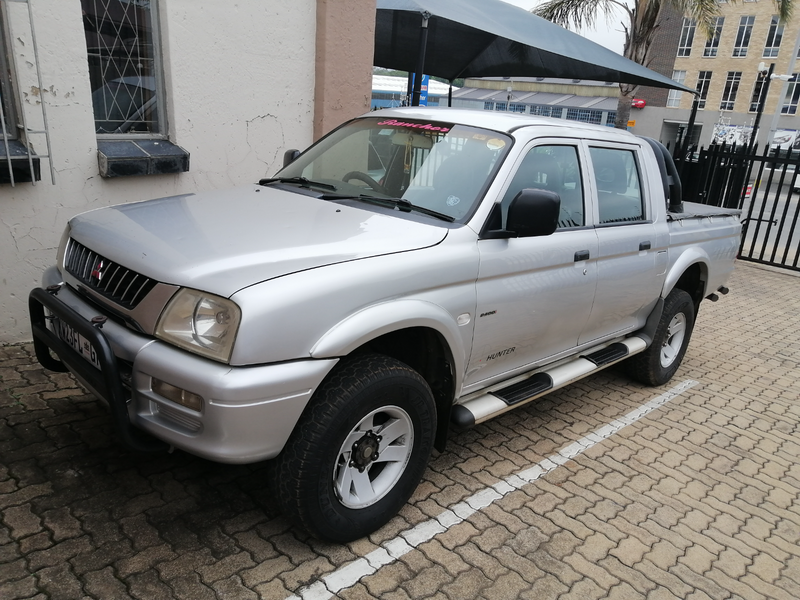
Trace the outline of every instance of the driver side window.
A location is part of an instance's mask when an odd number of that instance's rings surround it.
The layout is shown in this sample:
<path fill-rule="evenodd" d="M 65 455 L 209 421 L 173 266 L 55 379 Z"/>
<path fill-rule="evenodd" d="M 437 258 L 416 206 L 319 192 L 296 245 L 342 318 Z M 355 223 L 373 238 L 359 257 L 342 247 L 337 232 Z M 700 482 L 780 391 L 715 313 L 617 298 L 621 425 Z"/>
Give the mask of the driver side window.
<path fill-rule="evenodd" d="M 558 223 L 558 229 L 584 226 L 583 193 L 577 147 L 565 145 L 546 145 L 532 148 L 527 154 L 520 165 L 501 203 L 503 223 L 505 227 L 509 205 L 517 194 L 524 189 L 540 189 L 555 192 L 561 198 L 561 211 Z"/>

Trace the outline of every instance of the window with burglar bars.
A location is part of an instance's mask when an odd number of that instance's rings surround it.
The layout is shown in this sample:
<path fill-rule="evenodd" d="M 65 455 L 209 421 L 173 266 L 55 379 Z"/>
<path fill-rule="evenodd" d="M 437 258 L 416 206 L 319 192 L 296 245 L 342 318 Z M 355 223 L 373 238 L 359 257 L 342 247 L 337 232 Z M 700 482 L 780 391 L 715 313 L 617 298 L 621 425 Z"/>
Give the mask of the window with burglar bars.
<path fill-rule="evenodd" d="M 7 49 L 5 42 L 5 24 L 3 20 L 3 11 L 0 9 L 0 140 L 12 138 L 16 137 L 15 121 L 13 117 L 13 96 L 9 74 L 10 70 L 8 66 L 6 53 Z"/>
<path fill-rule="evenodd" d="M 781 110 L 781 114 L 789 114 L 793 115 L 797 113 L 798 102 L 800 101 L 800 85 L 798 85 L 798 73 L 793 73 L 788 85 L 787 91 Z"/>
<path fill-rule="evenodd" d="M 699 94 L 698 101 L 698 109 L 701 110 L 705 108 L 712 75 L 712 71 L 700 71 L 698 77 L 696 88 Z"/>
<path fill-rule="evenodd" d="M 777 16 L 772 16 L 770 25 L 762 57 L 777 57 L 781 43 L 784 30 L 784 25 L 780 23 L 780 18 Z"/>
<path fill-rule="evenodd" d="M 159 105 L 160 87 L 160 62 L 159 57 L 156 0 L 81 0 L 87 49 L 96 134 L 144 134 L 160 136 L 165 130 Z"/>
<path fill-rule="evenodd" d="M 755 16 L 741 16 L 739 26 L 733 49 L 732 57 L 745 57 L 747 54 L 753 27 L 755 20 Z"/>
<path fill-rule="evenodd" d="M 679 107 L 682 94 L 680 90 L 669 89 L 666 105 L 668 107 Z M 686 70 L 674 70 L 672 74 L 672 78 L 676 83 L 683 84 L 685 80 L 686 74 Z"/>
<path fill-rule="evenodd" d="M 716 18 L 716 22 L 713 29 L 714 33 L 709 37 L 706 43 L 703 56 L 706 57 L 716 57 L 718 49 L 725 18 L 721 16 Z"/>
<path fill-rule="evenodd" d="M 684 17 L 682 24 L 682 29 L 679 41 L 677 56 L 682 57 L 687 57 L 691 55 L 691 49 L 696 29 L 696 20 Z"/>
<path fill-rule="evenodd" d="M 720 106 L 720 110 L 733 110 L 734 107 L 742 72 L 737 72 L 728 72 Z"/>

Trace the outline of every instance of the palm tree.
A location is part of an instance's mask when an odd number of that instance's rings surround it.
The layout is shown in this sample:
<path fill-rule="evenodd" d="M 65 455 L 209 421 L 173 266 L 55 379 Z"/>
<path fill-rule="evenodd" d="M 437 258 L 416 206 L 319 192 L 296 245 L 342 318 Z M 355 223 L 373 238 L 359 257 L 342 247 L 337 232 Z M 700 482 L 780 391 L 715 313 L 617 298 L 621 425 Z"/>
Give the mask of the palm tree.
<path fill-rule="evenodd" d="M 631 7 L 622 0 L 548 0 L 532 11 L 540 16 L 566 28 L 573 27 L 577 29 L 594 26 L 599 16 L 603 15 L 607 18 L 620 8 L 624 14 L 622 24 L 625 34 L 624 56 L 647 67 L 650 60 L 650 48 L 656 33 L 663 20 L 671 14 L 683 15 L 696 21 L 700 30 L 710 37 L 714 32 L 716 17 L 720 13 L 717 0 L 633 0 Z M 631 103 L 639 85 L 619 83 L 621 94 L 619 101 L 615 126 L 622 129 L 626 128 L 630 113 Z M 791 15 L 793 0 L 774 0 L 782 22 L 786 22 Z"/>

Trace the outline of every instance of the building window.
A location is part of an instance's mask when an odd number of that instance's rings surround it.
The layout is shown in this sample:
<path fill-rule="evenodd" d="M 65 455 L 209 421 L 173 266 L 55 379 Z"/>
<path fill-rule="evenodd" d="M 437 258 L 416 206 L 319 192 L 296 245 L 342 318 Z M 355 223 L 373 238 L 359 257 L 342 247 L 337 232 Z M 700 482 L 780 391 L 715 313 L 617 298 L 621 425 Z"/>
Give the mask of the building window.
<path fill-rule="evenodd" d="M 728 72 L 720 106 L 720 110 L 734 110 L 734 106 L 742 73 L 737 71 Z"/>
<path fill-rule="evenodd" d="M 96 134 L 125 134 L 140 133 L 158 137 L 166 131 L 159 100 L 162 96 L 157 23 L 156 0 L 81 0 L 88 58 Z"/>
<path fill-rule="evenodd" d="M 507 109 L 507 103 L 505 102 L 496 102 L 495 105 L 494 110 L 497 111 L 501 111 L 505 112 Z"/>
<path fill-rule="evenodd" d="M 494 102 L 492 101 L 485 101 L 484 104 L 484 110 L 494 110 Z"/>
<path fill-rule="evenodd" d="M 568 108 L 567 111 L 566 119 L 582 122 L 596 124 L 601 124 L 602 120 L 602 111 L 585 109 Z"/>
<path fill-rule="evenodd" d="M 526 104 L 512 103 L 509 106 L 509 111 L 512 112 L 521 113 L 525 113 L 526 111 Z"/>
<path fill-rule="evenodd" d="M 772 16 L 770 26 L 766 40 L 762 57 L 777 57 L 782 39 L 784 29 L 784 25 L 780 23 L 780 20 L 778 16 Z"/>
<path fill-rule="evenodd" d="M 562 114 L 562 108 L 558 107 L 552 107 L 548 105 L 531 105 L 531 110 L 530 114 L 540 116 L 544 116 L 556 118 L 561 118 Z"/>
<path fill-rule="evenodd" d="M 713 29 L 714 33 L 709 37 L 706 43 L 703 56 L 706 57 L 713 57 L 717 56 L 717 52 L 724 23 L 724 17 L 716 17 L 716 22 Z"/>
<path fill-rule="evenodd" d="M 687 57 L 691 55 L 691 49 L 696 29 L 696 20 L 684 17 L 683 20 L 677 55 L 680 57 Z"/>
<path fill-rule="evenodd" d="M 607 113 L 606 120 L 606 126 L 610 127 L 614 127 L 616 123 L 616 119 L 617 113 L 616 111 L 610 111 Z"/>
<path fill-rule="evenodd" d="M 760 76 L 755 82 L 751 99 L 749 107 L 749 112 L 757 112 L 760 101 L 761 96 L 764 85 L 764 80 Z"/>
<path fill-rule="evenodd" d="M 682 94 L 680 90 L 669 89 L 666 107 L 679 107 Z M 672 76 L 673 81 L 680 84 L 683 84 L 685 80 L 686 74 L 686 70 L 674 70 Z"/>
<path fill-rule="evenodd" d="M 739 26 L 733 49 L 732 57 L 743 57 L 747 56 L 747 52 L 749 45 L 753 27 L 755 20 L 755 16 L 741 16 Z"/>
<path fill-rule="evenodd" d="M 699 94 L 698 99 L 698 109 L 704 110 L 710 85 L 712 75 L 712 71 L 700 71 L 698 77 L 696 88 Z"/>
<path fill-rule="evenodd" d="M 8 62 L 12 58 L 7 53 L 7 47 L 5 41 L 5 24 L 3 18 L 3 11 L 0 9 L 0 140 L 11 139 L 16 137 L 16 128 L 15 126 L 13 94 L 10 77 L 9 78 L 10 68 Z"/>
<path fill-rule="evenodd" d="M 797 114 L 798 103 L 800 100 L 800 85 L 798 85 L 798 73 L 793 73 L 792 77 L 789 82 L 787 91 L 781 110 L 781 114 L 789 114 L 793 115 Z"/>
<path fill-rule="evenodd" d="M 22 115 L 15 112 L 18 89 L 13 88 L 15 83 L 12 79 L 14 60 L 11 47 L 5 44 L 10 38 L 4 19 L 5 3 L 0 2 L 0 184 L 15 184 L 25 182 L 34 182 L 41 179 L 40 156 L 34 153 L 30 139 L 23 141 L 19 139 L 19 133 L 27 126 Z M 49 152 L 49 137 L 45 127 L 45 131 L 28 131 L 32 134 L 44 134 L 46 138 L 46 146 Z M 31 48 L 25 48 L 26 55 Z M 34 67 L 29 61 L 28 66 Z M 31 51 L 36 52 L 35 46 Z"/>

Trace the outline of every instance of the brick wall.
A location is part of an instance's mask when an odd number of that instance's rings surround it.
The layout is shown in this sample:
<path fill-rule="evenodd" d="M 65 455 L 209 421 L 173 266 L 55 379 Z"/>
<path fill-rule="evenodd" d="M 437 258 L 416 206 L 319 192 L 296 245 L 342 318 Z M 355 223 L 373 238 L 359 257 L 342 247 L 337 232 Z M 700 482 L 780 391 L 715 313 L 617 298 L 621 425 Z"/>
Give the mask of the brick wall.
<path fill-rule="evenodd" d="M 647 67 L 669 78 L 672 78 L 682 24 L 682 15 L 670 7 L 665 7 L 664 14 L 650 50 L 650 60 Z M 668 95 L 668 90 L 664 88 L 657 88 L 642 86 L 635 96 L 646 100 L 648 105 L 660 107 L 665 107 Z"/>

